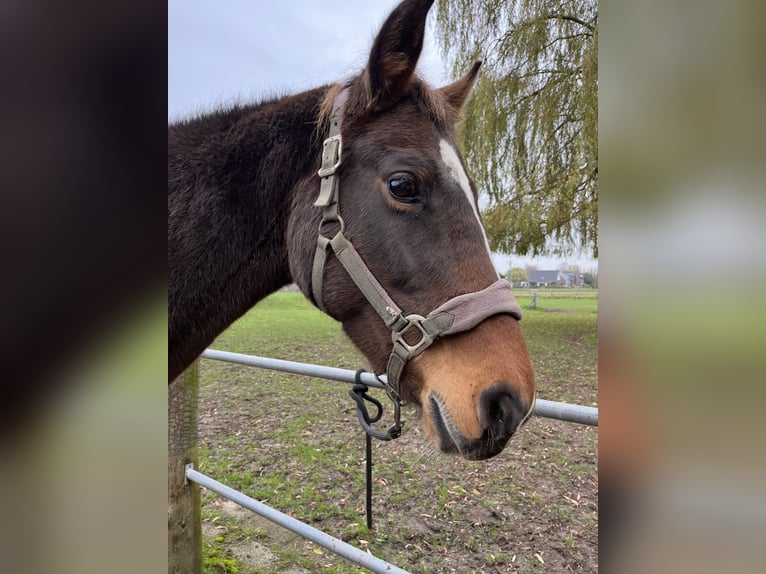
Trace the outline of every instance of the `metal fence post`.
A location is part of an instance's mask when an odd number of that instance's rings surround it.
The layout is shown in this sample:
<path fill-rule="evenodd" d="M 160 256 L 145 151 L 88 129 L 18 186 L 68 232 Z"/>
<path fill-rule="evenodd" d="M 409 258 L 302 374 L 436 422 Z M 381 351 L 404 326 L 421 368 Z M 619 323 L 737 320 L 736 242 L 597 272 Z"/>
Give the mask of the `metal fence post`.
<path fill-rule="evenodd" d="M 197 421 L 198 389 L 198 369 L 199 361 L 195 361 L 184 373 L 170 384 L 168 391 L 168 574 L 200 574 L 202 569 L 201 544 L 201 511 L 199 485 L 186 480 L 186 464 L 193 464 L 198 468 Z"/>

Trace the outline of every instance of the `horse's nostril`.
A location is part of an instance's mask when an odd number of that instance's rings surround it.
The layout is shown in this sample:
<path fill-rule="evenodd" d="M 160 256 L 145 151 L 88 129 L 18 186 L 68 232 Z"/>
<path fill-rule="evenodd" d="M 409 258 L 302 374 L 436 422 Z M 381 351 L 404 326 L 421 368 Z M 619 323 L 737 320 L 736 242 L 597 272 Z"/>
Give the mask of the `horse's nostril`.
<path fill-rule="evenodd" d="M 484 430 L 488 433 L 489 437 L 497 441 L 507 440 L 513 433 L 523 419 L 526 411 L 515 390 L 506 383 L 498 383 L 482 392 L 479 398 L 479 419 Z"/>

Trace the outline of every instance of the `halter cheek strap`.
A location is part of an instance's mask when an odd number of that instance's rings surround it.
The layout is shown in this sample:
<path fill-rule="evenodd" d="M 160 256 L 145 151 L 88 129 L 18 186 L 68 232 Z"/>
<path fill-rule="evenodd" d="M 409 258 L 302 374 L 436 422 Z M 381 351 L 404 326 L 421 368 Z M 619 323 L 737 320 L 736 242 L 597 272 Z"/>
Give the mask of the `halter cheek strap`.
<path fill-rule="evenodd" d="M 339 178 L 336 172 L 342 161 L 342 144 L 341 131 L 342 107 L 348 95 L 348 90 L 343 90 L 335 99 L 331 113 L 329 134 L 323 145 L 322 164 L 318 174 L 320 178 L 320 194 L 314 205 L 323 209 L 312 271 L 312 291 L 315 303 L 325 312 L 322 294 L 324 270 L 330 249 L 359 289 L 390 330 L 393 344 L 386 371 L 387 377 L 386 390 L 395 407 L 395 422 L 385 434 L 374 431 L 373 435 L 384 441 L 398 437 L 401 431 L 400 414 L 399 382 L 407 361 L 425 351 L 437 338 L 470 330 L 489 317 L 497 314 L 508 313 L 519 321 L 522 317 L 521 309 L 513 297 L 510 284 L 505 279 L 500 279 L 481 291 L 460 295 L 449 300 L 427 315 L 405 314 L 382 287 L 349 240 L 344 236 L 345 226 L 339 210 Z M 323 235 L 322 231 L 329 223 L 341 228 L 330 238 Z"/>

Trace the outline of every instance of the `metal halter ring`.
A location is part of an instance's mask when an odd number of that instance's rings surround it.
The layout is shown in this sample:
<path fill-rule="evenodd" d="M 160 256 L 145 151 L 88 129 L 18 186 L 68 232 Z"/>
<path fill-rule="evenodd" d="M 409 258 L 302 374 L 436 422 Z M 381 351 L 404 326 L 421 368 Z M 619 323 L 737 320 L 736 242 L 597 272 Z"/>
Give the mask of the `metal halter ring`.
<path fill-rule="evenodd" d="M 396 324 L 392 325 L 392 342 L 396 345 L 397 343 L 405 349 L 409 357 L 413 357 L 419 354 L 434 342 L 434 336 L 427 331 L 424 326 L 425 317 L 415 314 L 410 314 L 402 318 L 401 326 Z M 404 338 L 404 334 L 411 331 L 412 327 L 420 331 L 421 337 L 415 344 L 408 343 Z"/>

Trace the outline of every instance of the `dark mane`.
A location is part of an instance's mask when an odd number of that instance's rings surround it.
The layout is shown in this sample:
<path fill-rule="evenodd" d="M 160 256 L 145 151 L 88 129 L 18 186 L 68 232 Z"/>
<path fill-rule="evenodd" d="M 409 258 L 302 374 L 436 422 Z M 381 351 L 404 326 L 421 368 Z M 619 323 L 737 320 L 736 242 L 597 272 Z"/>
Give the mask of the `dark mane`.
<path fill-rule="evenodd" d="M 215 111 L 202 116 L 182 120 L 168 126 L 168 183 L 169 337 L 173 353 L 169 360 L 175 372 L 203 350 L 210 339 L 266 295 L 291 282 L 285 240 L 294 187 L 301 178 L 308 177 L 318 169 L 321 143 L 315 136 L 319 103 L 327 90 L 326 86 L 299 94 Z"/>

